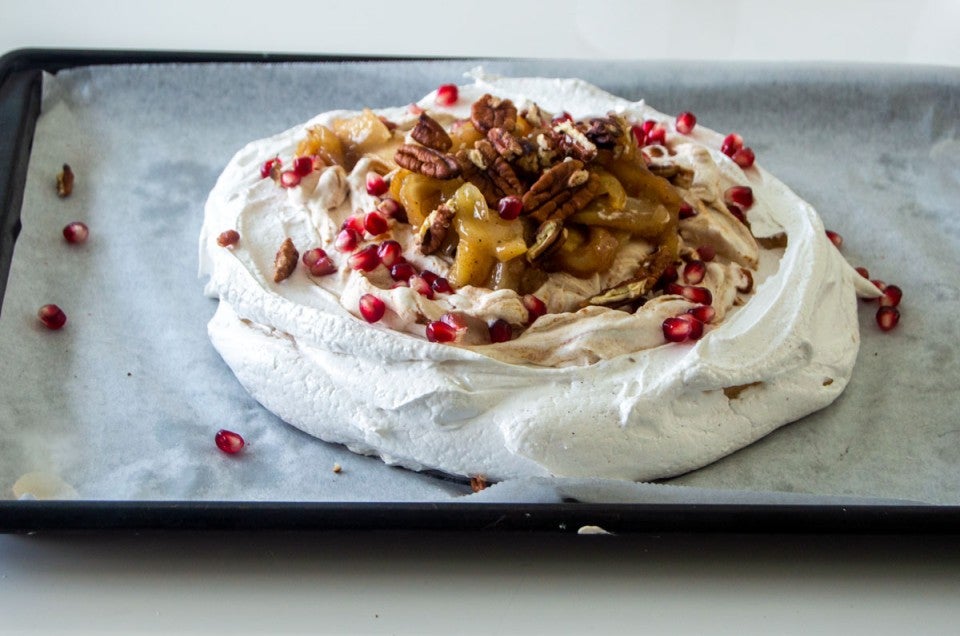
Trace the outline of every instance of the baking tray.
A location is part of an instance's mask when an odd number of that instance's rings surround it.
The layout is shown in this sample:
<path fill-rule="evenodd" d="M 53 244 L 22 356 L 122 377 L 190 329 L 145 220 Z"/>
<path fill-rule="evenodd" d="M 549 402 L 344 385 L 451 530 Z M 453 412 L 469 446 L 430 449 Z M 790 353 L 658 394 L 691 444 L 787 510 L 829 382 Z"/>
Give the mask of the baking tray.
<path fill-rule="evenodd" d="M 647 532 L 910 533 L 952 533 L 960 531 L 960 505 L 886 504 L 845 505 L 829 504 L 600 504 L 569 501 L 548 504 L 482 503 L 191 501 L 98 501 L 0 501 L 0 531 L 17 532 L 56 529 L 160 528 L 165 529 L 357 529 L 504 530 L 575 532 L 584 527 L 600 527 L 611 533 Z M 15 242 L 20 230 L 19 217 L 35 124 L 40 111 L 42 75 L 76 67 L 121 64 L 262 63 L 372 61 L 398 58 L 350 58 L 331 56 L 130 51 L 83 51 L 34 49 L 14 51 L 0 59 L 0 279 L 0 312 Z"/>

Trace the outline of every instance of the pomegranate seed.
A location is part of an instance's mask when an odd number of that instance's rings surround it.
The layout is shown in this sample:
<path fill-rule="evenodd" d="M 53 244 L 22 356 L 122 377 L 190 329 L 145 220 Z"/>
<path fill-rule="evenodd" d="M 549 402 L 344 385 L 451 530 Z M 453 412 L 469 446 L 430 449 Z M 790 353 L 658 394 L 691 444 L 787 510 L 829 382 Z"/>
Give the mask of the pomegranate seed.
<path fill-rule="evenodd" d="M 714 308 L 709 305 L 699 305 L 688 310 L 688 313 L 704 324 L 709 323 L 714 319 L 716 312 Z"/>
<path fill-rule="evenodd" d="M 705 263 L 700 260 L 695 260 L 686 264 L 683 270 L 683 278 L 686 283 L 692 285 L 700 284 L 705 276 L 707 268 Z"/>
<path fill-rule="evenodd" d="M 423 113 L 424 109 L 419 106 L 419 105 L 415 103 L 410 103 L 407 108 L 409 114 L 415 115 L 419 115 Z"/>
<path fill-rule="evenodd" d="M 556 116 L 551 120 L 554 125 L 567 121 L 574 121 L 572 116 L 568 111 L 563 111 L 562 113 Z"/>
<path fill-rule="evenodd" d="M 698 340 L 703 337 L 704 323 L 688 312 L 675 317 L 677 318 L 689 322 L 691 327 L 688 337 L 691 340 Z"/>
<path fill-rule="evenodd" d="M 697 120 L 693 113 L 685 111 L 679 114 L 676 119 L 675 127 L 678 133 L 689 134 L 695 127 Z"/>
<path fill-rule="evenodd" d="M 897 307 L 900 303 L 902 299 L 902 289 L 895 285 L 887 285 L 883 291 L 883 295 L 879 299 L 879 303 L 881 307 Z"/>
<path fill-rule="evenodd" d="M 395 219 L 401 222 L 406 222 L 407 220 L 406 213 L 402 206 L 395 200 L 391 198 L 384 198 L 379 204 L 377 208 L 382 215 L 388 219 Z"/>
<path fill-rule="evenodd" d="M 716 256 L 716 252 L 715 248 L 709 245 L 702 245 L 696 248 L 701 260 L 705 262 L 713 261 Z"/>
<path fill-rule="evenodd" d="M 445 84 L 440 86 L 437 90 L 435 101 L 438 106 L 451 106 L 457 102 L 459 95 L 457 86 L 453 84 Z"/>
<path fill-rule="evenodd" d="M 854 270 L 864 278 L 869 279 L 869 273 L 867 269 L 863 267 L 858 267 Z"/>
<path fill-rule="evenodd" d="M 726 155 L 732 157 L 734 153 L 743 148 L 743 139 L 738 133 L 729 133 L 724 139 L 720 148 L 721 152 Z"/>
<path fill-rule="evenodd" d="M 67 318 L 65 314 L 59 306 L 52 304 L 47 304 L 40 308 L 37 315 L 42 324 L 47 328 L 51 330 L 59 330 L 65 325 Z"/>
<path fill-rule="evenodd" d="M 669 317 L 664 320 L 662 324 L 663 335 L 667 341 L 676 343 L 684 341 L 688 339 L 693 329 L 693 322 L 677 317 Z"/>
<path fill-rule="evenodd" d="M 631 128 L 631 132 L 638 146 L 644 146 L 645 133 L 641 125 L 632 125 Z"/>
<path fill-rule="evenodd" d="M 645 145 L 663 145 L 665 142 L 666 129 L 659 125 L 655 125 L 647 134 L 645 140 Z"/>
<path fill-rule="evenodd" d="M 337 269 L 335 264 L 322 248 L 315 248 L 305 252 L 301 260 L 312 276 L 324 276 L 334 273 Z"/>
<path fill-rule="evenodd" d="M 692 302 L 705 305 L 712 305 L 712 294 L 709 289 L 704 287 L 680 285 L 672 282 L 665 287 L 665 293 L 673 295 L 679 295 Z"/>
<path fill-rule="evenodd" d="M 234 245 L 239 241 L 240 237 L 239 233 L 233 229 L 222 232 L 217 239 L 217 244 L 222 247 L 228 247 Z"/>
<path fill-rule="evenodd" d="M 724 191 L 724 202 L 727 204 L 734 204 L 745 210 L 749 209 L 754 204 L 754 199 L 752 189 L 748 186 L 733 186 Z"/>
<path fill-rule="evenodd" d="M 282 165 L 282 161 L 277 157 L 265 161 L 261 166 L 260 171 L 261 178 L 265 178 L 270 177 L 275 166 L 278 168 Z"/>
<path fill-rule="evenodd" d="M 422 274 L 409 277 L 409 286 L 421 295 L 429 299 L 433 299 L 435 295 L 430 282 L 429 284 Z"/>
<path fill-rule="evenodd" d="M 505 220 L 514 220 L 519 216 L 523 209 L 523 203 L 519 196 L 507 196 L 502 198 L 498 202 L 498 213 L 500 217 Z"/>
<path fill-rule="evenodd" d="M 240 434 L 231 431 L 222 429 L 215 434 L 215 442 L 218 448 L 225 453 L 230 454 L 235 454 L 241 451 L 245 444 L 244 440 Z"/>
<path fill-rule="evenodd" d="M 686 202 L 682 202 L 679 211 L 679 219 L 682 220 L 696 216 L 697 212 L 690 204 Z"/>
<path fill-rule="evenodd" d="M 830 230 L 826 230 L 825 233 L 828 239 L 834 244 L 836 248 L 840 249 L 843 243 L 843 239 L 841 235 L 836 232 Z"/>
<path fill-rule="evenodd" d="M 371 244 L 355 252 L 349 256 L 348 263 L 353 270 L 367 272 L 374 270 L 380 263 L 380 259 L 378 253 L 379 245 L 375 244 Z"/>
<path fill-rule="evenodd" d="M 378 211 L 371 211 L 365 215 L 363 222 L 364 228 L 370 235 L 375 236 L 385 233 L 388 229 L 388 223 L 386 218 Z"/>
<path fill-rule="evenodd" d="M 437 293 L 450 294 L 454 292 L 454 290 L 447 278 L 439 277 L 431 283 L 431 287 L 433 291 Z"/>
<path fill-rule="evenodd" d="M 349 228 L 345 228 L 340 231 L 335 240 L 335 248 L 342 252 L 351 252 L 356 248 L 360 238 L 357 232 Z"/>
<path fill-rule="evenodd" d="M 383 316 L 386 310 L 386 306 L 383 300 L 372 294 L 363 294 L 359 300 L 359 310 L 362 317 L 369 323 L 374 323 L 380 320 Z"/>
<path fill-rule="evenodd" d="M 646 120 L 642 123 L 641 128 L 645 138 L 649 133 L 658 123 L 654 120 Z"/>
<path fill-rule="evenodd" d="M 505 319 L 497 319 L 488 326 L 491 343 L 498 343 L 510 341 L 513 337 L 513 332 L 512 327 Z"/>
<path fill-rule="evenodd" d="M 365 231 L 364 224 L 364 217 L 360 215 L 352 215 L 343 222 L 341 229 L 349 229 L 362 236 Z"/>
<path fill-rule="evenodd" d="M 884 281 L 876 279 L 875 279 L 871 281 L 876 288 L 882 292 L 886 289 L 887 285 Z"/>
<path fill-rule="evenodd" d="M 314 170 L 314 162 L 312 157 L 305 156 L 295 157 L 292 168 L 295 173 L 301 177 L 309 175 Z"/>
<path fill-rule="evenodd" d="M 64 237 L 68 243 L 75 244 L 79 244 L 84 242 L 87 240 L 89 232 L 88 228 L 83 222 L 75 221 L 65 226 L 62 231 Z"/>
<path fill-rule="evenodd" d="M 456 340 L 458 333 L 458 329 L 440 320 L 428 323 L 426 327 L 426 339 L 431 342 L 442 343 L 452 342 Z"/>
<path fill-rule="evenodd" d="M 430 270 L 422 270 L 424 271 L 420 274 L 423 279 L 431 286 L 438 277 L 438 275 Z"/>
<path fill-rule="evenodd" d="M 369 195 L 378 197 L 386 193 L 389 189 L 389 184 L 385 181 L 381 175 L 375 172 L 369 172 L 366 177 L 366 190 Z"/>
<path fill-rule="evenodd" d="M 396 240 L 388 240 L 381 243 L 377 251 L 380 261 L 387 267 L 391 267 L 397 263 L 402 259 L 402 247 Z"/>
<path fill-rule="evenodd" d="M 282 187 L 289 188 L 296 187 L 301 182 L 301 176 L 292 170 L 286 170 L 280 174 L 280 184 Z"/>
<path fill-rule="evenodd" d="M 409 263 L 405 261 L 401 261 L 396 263 L 390 267 L 390 275 L 393 280 L 406 283 L 411 277 L 416 275 L 416 269 Z"/>
<path fill-rule="evenodd" d="M 890 331 L 898 325 L 900 317 L 900 312 L 896 307 L 886 306 L 881 306 L 876 313 L 876 321 L 881 330 L 886 331 L 884 332 Z"/>
<path fill-rule="evenodd" d="M 746 216 L 743 210 L 738 206 L 734 204 L 726 204 L 729 212 L 742 223 L 745 225 L 747 224 Z"/>
<path fill-rule="evenodd" d="M 441 316 L 440 321 L 454 328 L 459 331 L 466 331 L 469 327 L 467 315 L 461 312 L 448 312 Z"/>
<path fill-rule="evenodd" d="M 665 267 L 663 272 L 658 280 L 658 286 L 666 286 L 678 280 L 679 276 L 677 267 L 672 264 Z"/>
<path fill-rule="evenodd" d="M 731 156 L 732 160 L 739 166 L 744 169 L 752 167 L 755 162 L 755 155 L 751 148 L 747 147 L 743 147 L 735 151 Z"/>
<path fill-rule="evenodd" d="M 522 297 L 522 302 L 528 313 L 527 325 L 531 324 L 537 320 L 541 316 L 545 315 L 547 312 L 546 304 L 539 298 L 531 294 L 527 294 Z"/>

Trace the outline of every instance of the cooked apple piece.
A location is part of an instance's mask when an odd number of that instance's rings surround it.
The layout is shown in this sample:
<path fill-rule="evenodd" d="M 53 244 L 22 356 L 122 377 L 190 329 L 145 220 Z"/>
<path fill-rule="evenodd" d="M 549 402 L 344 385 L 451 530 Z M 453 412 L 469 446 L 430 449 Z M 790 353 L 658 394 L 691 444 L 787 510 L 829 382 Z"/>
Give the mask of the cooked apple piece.
<path fill-rule="evenodd" d="M 528 248 L 523 238 L 523 227 L 520 219 L 508 220 L 501 219 L 497 213 L 490 211 L 478 187 L 466 182 L 454 194 L 447 203 L 456 211 L 452 226 L 459 237 L 456 256 L 448 277 L 453 284 L 460 287 L 467 285 L 487 286 L 497 262 L 504 263 L 524 254 Z"/>
<path fill-rule="evenodd" d="M 330 128 L 320 125 L 308 129 L 306 138 L 299 143 L 296 152 L 296 156 L 318 156 L 329 165 L 344 165 L 344 151 L 340 140 Z"/>
<path fill-rule="evenodd" d="M 407 170 L 401 169 L 394 176 L 391 181 L 390 191 L 391 197 L 400 202 L 405 208 L 409 222 L 415 227 L 419 227 L 430 213 L 442 203 L 451 197 L 464 181 L 460 179 L 440 180 Z"/>
<path fill-rule="evenodd" d="M 341 119 L 333 121 L 333 130 L 343 146 L 348 159 L 355 161 L 366 153 L 375 151 L 386 144 L 393 137 L 392 133 L 378 116 L 369 109 L 365 109 L 360 115 L 346 119 Z"/>
<path fill-rule="evenodd" d="M 454 122 L 448 133 L 452 141 L 451 152 L 455 152 L 463 147 L 472 148 L 476 142 L 484 138 L 483 134 L 479 132 L 469 120 L 459 120 Z"/>
<path fill-rule="evenodd" d="M 568 218 L 568 222 L 625 231 L 636 237 L 654 239 L 662 235 L 671 225 L 671 215 L 664 205 L 657 203 L 652 206 L 645 200 L 628 197 L 624 208 L 619 210 L 610 208 L 603 197 L 595 200 L 584 209 Z M 674 227 L 677 221 L 673 221 Z"/>
<path fill-rule="evenodd" d="M 611 267 L 621 244 L 613 232 L 605 228 L 597 226 L 586 227 L 567 225 L 568 234 L 567 238 L 555 254 L 551 256 L 551 266 L 581 278 L 585 278 L 597 273 L 605 272 Z"/>

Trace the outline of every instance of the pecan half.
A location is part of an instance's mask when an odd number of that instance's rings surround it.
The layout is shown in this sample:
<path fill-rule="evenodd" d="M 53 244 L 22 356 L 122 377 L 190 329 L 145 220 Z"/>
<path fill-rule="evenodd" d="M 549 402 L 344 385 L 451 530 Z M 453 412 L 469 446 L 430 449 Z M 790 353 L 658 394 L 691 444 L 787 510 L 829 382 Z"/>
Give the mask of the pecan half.
<path fill-rule="evenodd" d="M 488 139 L 500 156 L 504 158 L 506 161 L 510 161 L 524 153 L 524 149 L 518 139 L 512 134 L 501 128 L 495 127 L 489 130 L 487 134 Z"/>
<path fill-rule="evenodd" d="M 562 152 L 568 156 L 585 162 L 589 162 L 597 156 L 597 147 L 572 121 L 564 120 L 554 126 L 553 131 L 562 135 L 559 145 Z"/>
<path fill-rule="evenodd" d="M 497 188 L 505 195 L 520 196 L 523 192 L 523 187 L 512 167 L 503 157 L 499 155 L 492 144 L 484 139 L 475 143 L 475 149 L 480 152 L 486 165 L 486 173 Z"/>
<path fill-rule="evenodd" d="M 624 136 L 624 132 L 619 123 L 614 117 L 601 117 L 599 118 L 593 118 L 587 121 L 585 126 L 584 135 L 599 148 L 609 149 L 615 147 L 621 140 Z"/>
<path fill-rule="evenodd" d="M 276 254 L 274 266 L 274 282 L 279 283 L 289 277 L 293 272 L 297 265 L 299 254 L 293 243 L 292 239 L 288 237 L 284 240 Z"/>
<path fill-rule="evenodd" d="M 595 305 L 613 307 L 638 300 L 653 288 L 656 279 L 645 276 L 626 280 L 606 289 L 586 301 L 586 305 Z"/>
<path fill-rule="evenodd" d="M 513 130 L 516 125 L 517 110 L 511 100 L 498 98 L 486 93 L 471 106 L 471 120 L 477 130 L 485 134 L 492 128 L 496 127 L 504 129 L 509 132 Z"/>
<path fill-rule="evenodd" d="M 526 256 L 527 260 L 532 263 L 543 257 L 552 253 L 561 246 L 566 239 L 566 231 L 563 227 L 562 221 L 555 221 L 551 220 L 543 223 L 538 229 L 532 246 L 527 249 Z"/>
<path fill-rule="evenodd" d="M 411 132 L 411 136 L 414 140 L 427 147 L 443 152 L 448 151 L 452 145 L 452 141 L 449 135 L 438 122 L 425 113 L 422 113 L 416 125 Z"/>
<path fill-rule="evenodd" d="M 736 286 L 738 292 L 745 294 L 752 292 L 754 285 L 752 273 L 749 269 L 744 268 L 740 268 L 741 279 Z"/>
<path fill-rule="evenodd" d="M 567 189 L 567 181 L 573 173 L 583 168 L 583 162 L 575 160 L 571 160 L 560 163 L 545 171 L 522 197 L 525 212 L 532 212 L 548 201 Z"/>
<path fill-rule="evenodd" d="M 468 150 L 464 148 L 457 153 L 456 158 L 461 169 L 461 174 L 464 179 L 477 187 L 483 196 L 488 206 L 495 207 L 502 195 L 487 174 L 485 170 L 480 168 L 475 161 L 478 157 L 483 162 L 482 156 L 476 148 Z"/>
<path fill-rule="evenodd" d="M 589 172 L 587 178 L 581 187 L 571 185 L 570 188 L 542 206 L 531 214 L 531 218 L 539 220 L 543 219 L 550 220 L 562 220 L 583 209 L 596 197 L 600 194 L 601 187 L 599 178 Z M 578 171 L 568 180 L 568 184 L 574 181 L 580 183 L 579 175 L 587 171 Z"/>
<path fill-rule="evenodd" d="M 75 177 L 69 164 L 64 163 L 62 167 L 62 171 L 57 175 L 56 184 L 57 195 L 61 198 L 68 197 L 72 193 Z"/>
<path fill-rule="evenodd" d="M 427 147 L 410 144 L 402 144 L 397 150 L 394 157 L 395 162 L 400 166 L 409 170 L 431 177 L 443 180 L 455 178 L 460 175 L 461 167 L 453 156 Z"/>
<path fill-rule="evenodd" d="M 449 230 L 452 221 L 456 212 L 445 204 L 441 204 L 432 212 L 427 217 L 422 224 L 419 236 L 419 248 L 422 254 L 427 255 L 436 252 L 441 246 Z"/>

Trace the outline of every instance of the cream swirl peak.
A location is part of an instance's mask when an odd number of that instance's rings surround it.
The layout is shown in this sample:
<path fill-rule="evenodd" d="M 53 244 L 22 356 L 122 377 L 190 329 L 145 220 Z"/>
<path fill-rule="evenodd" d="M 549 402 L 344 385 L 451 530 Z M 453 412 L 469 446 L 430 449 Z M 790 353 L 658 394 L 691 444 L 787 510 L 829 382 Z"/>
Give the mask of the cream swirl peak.
<path fill-rule="evenodd" d="M 639 480 L 670 476 L 702 466 L 834 401 L 849 381 L 859 345 L 855 295 L 877 296 L 879 292 L 851 268 L 827 238 L 814 209 L 756 165 L 743 168 L 721 151 L 723 136 L 685 121 L 681 124 L 639 102 L 626 101 L 579 80 L 477 77 L 474 84 L 432 93 L 411 107 L 326 113 L 272 138 L 250 143 L 231 160 L 208 199 L 200 241 L 201 273 L 210 275 L 207 292 L 221 301 L 209 328 L 211 340 L 248 392 L 282 419 L 315 436 L 407 467 L 498 479 L 524 475 L 593 476 Z"/>

